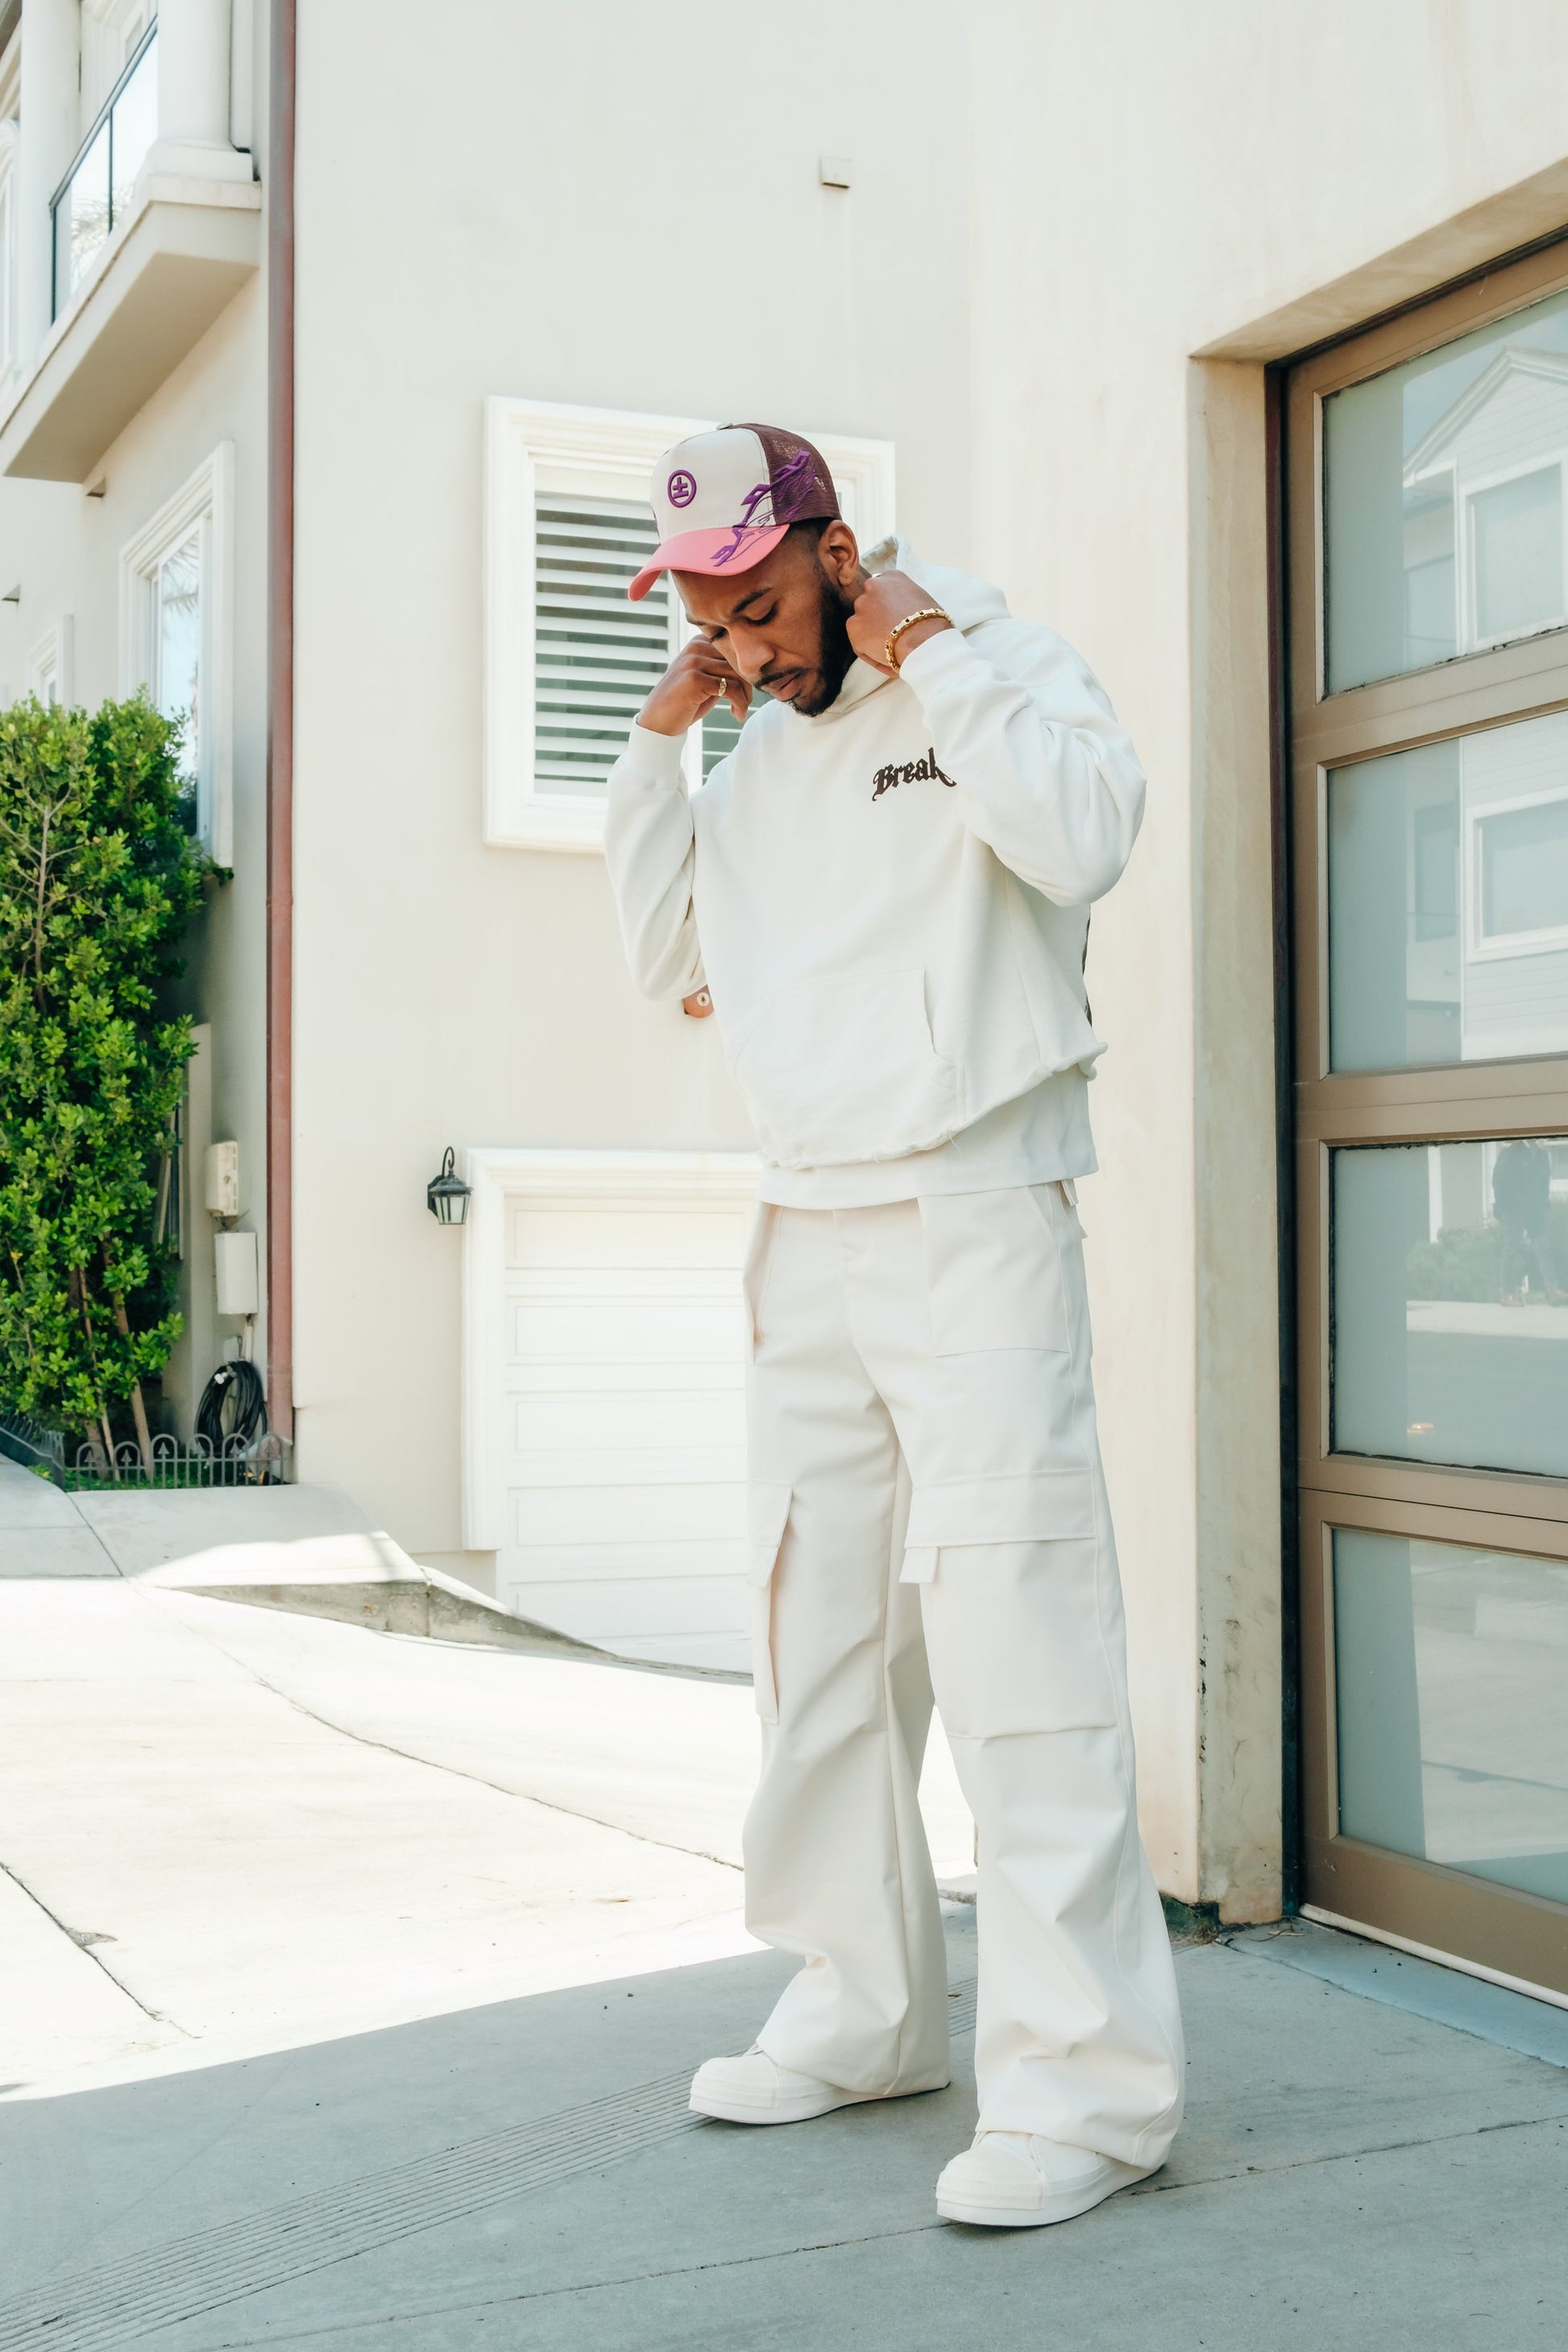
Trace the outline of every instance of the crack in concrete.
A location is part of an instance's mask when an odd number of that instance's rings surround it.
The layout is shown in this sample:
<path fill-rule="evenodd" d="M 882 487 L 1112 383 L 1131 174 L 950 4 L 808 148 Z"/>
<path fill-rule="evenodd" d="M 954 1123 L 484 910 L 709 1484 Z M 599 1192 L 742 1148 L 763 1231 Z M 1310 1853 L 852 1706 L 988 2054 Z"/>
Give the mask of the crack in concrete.
<path fill-rule="evenodd" d="M 150 2020 L 191 2038 L 178 2021 L 148 2006 L 103 1960 L 95 1941 L 84 1941 L 81 1931 L 73 1930 L 53 1911 L 12 1865 L 0 1859 L 0 1873 L 49 1920 L 50 1924 L 104 1974 L 104 1976 Z"/>

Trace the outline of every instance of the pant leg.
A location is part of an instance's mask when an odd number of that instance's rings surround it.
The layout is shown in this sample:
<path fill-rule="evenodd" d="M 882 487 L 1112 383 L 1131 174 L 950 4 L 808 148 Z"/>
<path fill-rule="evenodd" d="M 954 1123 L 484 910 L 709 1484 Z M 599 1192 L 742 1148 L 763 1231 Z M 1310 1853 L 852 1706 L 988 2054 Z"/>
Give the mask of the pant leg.
<path fill-rule="evenodd" d="M 1173 1969 L 1161 1904 L 1138 1837 L 1120 1584 L 1094 1423 L 1087 1303 L 1077 1216 L 1053 1186 L 839 1213 L 856 1224 L 849 1319 L 867 1367 L 889 1408 L 913 1481 L 904 1572 L 921 1589 L 935 1693 L 979 1837 L 979 2008 L 976 2060 L 982 2127 L 1036 2133 L 1142 2165 L 1161 2161 L 1181 2117 L 1184 2059 Z"/>
<path fill-rule="evenodd" d="M 842 1264 L 830 1213 L 763 1208 L 748 1271 L 754 1344 L 748 1398 L 752 1490 L 763 1505 L 753 1522 L 754 1654 L 763 1735 L 763 1773 L 743 1832 L 748 1925 L 760 1938 L 805 1959 L 758 2038 L 778 2063 L 868 2095 L 938 2087 L 949 2075 L 945 1956 L 935 1885 L 918 1802 L 918 1783 L 932 1702 L 917 1594 L 899 1581 L 909 1486 L 891 1423 L 856 1350 L 845 1319 Z"/>

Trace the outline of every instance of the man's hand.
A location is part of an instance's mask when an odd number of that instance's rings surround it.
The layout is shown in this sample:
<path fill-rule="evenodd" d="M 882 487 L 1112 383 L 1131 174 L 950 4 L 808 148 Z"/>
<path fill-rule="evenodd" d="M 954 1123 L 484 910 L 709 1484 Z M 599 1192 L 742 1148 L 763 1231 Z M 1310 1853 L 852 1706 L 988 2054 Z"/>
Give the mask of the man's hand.
<path fill-rule="evenodd" d="M 708 715 L 721 701 L 727 702 L 737 722 L 746 718 L 752 689 L 733 672 L 714 646 L 707 638 L 695 637 L 682 648 L 652 691 L 638 716 L 638 723 L 647 730 L 663 735 L 680 736 Z"/>
<path fill-rule="evenodd" d="M 889 666 L 885 657 L 888 636 L 899 621 L 931 606 L 937 600 L 910 577 L 894 569 L 875 575 L 862 591 L 847 625 L 849 640 L 858 656 L 886 676 L 897 675 L 897 665 Z M 942 617 L 921 621 L 901 633 L 894 648 L 899 663 L 918 645 L 953 624 Z"/>

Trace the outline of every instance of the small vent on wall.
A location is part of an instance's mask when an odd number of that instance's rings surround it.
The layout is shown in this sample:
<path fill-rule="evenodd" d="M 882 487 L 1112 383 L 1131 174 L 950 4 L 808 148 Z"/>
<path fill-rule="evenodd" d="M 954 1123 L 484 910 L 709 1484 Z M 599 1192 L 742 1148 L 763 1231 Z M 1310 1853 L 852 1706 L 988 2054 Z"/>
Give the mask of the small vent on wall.
<path fill-rule="evenodd" d="M 627 602 L 627 586 L 658 543 L 655 524 L 646 505 L 592 498 L 542 495 L 536 500 L 535 709 L 534 783 L 540 794 L 599 797 L 638 710 L 672 656 L 671 589 L 662 578 L 639 604 Z"/>

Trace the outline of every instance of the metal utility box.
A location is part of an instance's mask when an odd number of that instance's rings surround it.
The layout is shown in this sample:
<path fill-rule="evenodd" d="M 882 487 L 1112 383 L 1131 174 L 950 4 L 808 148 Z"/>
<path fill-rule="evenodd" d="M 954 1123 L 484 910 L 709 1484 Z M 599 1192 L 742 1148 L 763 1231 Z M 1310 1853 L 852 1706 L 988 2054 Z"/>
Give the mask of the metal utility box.
<path fill-rule="evenodd" d="M 215 1236 L 216 1265 L 218 1312 L 223 1315 L 253 1316 L 258 1312 L 258 1274 L 257 1237 L 254 1232 L 223 1232 Z"/>
<path fill-rule="evenodd" d="M 205 1153 L 205 1204 L 208 1212 L 216 1216 L 237 1217 L 242 1213 L 239 1146 L 236 1140 L 211 1142 Z"/>

